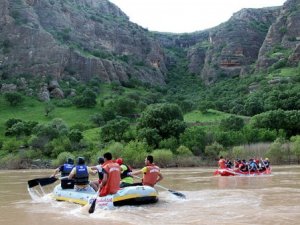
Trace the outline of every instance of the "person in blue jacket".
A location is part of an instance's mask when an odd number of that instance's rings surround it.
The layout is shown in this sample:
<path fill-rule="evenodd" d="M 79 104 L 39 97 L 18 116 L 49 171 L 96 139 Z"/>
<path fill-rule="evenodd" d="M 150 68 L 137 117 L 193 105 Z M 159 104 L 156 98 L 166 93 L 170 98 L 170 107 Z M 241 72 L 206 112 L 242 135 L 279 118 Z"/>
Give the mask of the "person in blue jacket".
<path fill-rule="evenodd" d="M 64 189 L 73 189 L 74 187 L 74 181 L 73 179 L 69 179 L 67 178 L 74 167 L 74 160 L 72 158 L 68 158 L 65 163 L 57 168 L 51 176 L 51 177 L 55 177 L 58 173 L 61 173 L 61 177 L 66 177 L 65 179 L 61 179 L 61 188 Z"/>

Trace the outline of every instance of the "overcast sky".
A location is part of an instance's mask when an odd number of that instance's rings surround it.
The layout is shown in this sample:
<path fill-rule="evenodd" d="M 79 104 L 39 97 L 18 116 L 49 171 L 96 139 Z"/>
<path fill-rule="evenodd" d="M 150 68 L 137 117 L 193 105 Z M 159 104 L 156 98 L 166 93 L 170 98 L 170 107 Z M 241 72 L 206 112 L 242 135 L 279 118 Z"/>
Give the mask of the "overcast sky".
<path fill-rule="evenodd" d="M 243 8 L 259 8 L 273 6 L 281 6 L 287 0 L 109 0 L 118 6 L 129 17 L 131 21 L 139 25 L 152 31 L 171 32 L 177 33 L 190 32 L 202 30 L 216 26 L 223 22 L 227 21 L 233 14 Z"/>

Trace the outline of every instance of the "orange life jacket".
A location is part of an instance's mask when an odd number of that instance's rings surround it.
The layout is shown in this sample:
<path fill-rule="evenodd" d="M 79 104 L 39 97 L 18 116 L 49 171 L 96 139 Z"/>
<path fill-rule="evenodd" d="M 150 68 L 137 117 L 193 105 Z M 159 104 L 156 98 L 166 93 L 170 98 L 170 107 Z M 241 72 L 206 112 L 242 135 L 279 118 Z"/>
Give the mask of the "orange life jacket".
<path fill-rule="evenodd" d="M 153 164 L 146 166 L 147 170 L 145 174 L 144 172 L 143 181 L 143 185 L 145 185 L 152 186 L 152 187 L 156 184 L 158 177 L 158 175 L 160 171 L 159 167 Z"/>
<path fill-rule="evenodd" d="M 226 169 L 227 168 L 226 163 L 224 159 L 220 159 L 218 162 L 219 166 L 219 168 L 224 169 Z"/>
<path fill-rule="evenodd" d="M 120 183 L 120 168 L 119 164 L 112 162 L 114 161 L 109 160 L 104 163 L 102 167 L 106 172 L 107 176 L 107 181 L 105 185 L 101 188 L 100 192 L 100 196 L 105 196 L 109 194 L 115 194 L 120 188 L 119 189 Z"/>

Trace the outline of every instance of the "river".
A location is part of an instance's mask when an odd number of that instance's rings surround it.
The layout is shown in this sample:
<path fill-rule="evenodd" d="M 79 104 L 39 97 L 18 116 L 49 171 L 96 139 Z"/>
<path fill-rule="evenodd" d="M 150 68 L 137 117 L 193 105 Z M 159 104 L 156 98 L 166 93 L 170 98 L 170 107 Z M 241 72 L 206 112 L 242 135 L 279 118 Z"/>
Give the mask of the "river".
<path fill-rule="evenodd" d="M 48 176 L 53 171 L 47 170 L 0 171 L 0 210 L 0 224 L 15 225 L 75 225 L 79 224 L 98 225 L 106 224 L 115 225 L 133 225 L 190 224 L 205 225 L 226 224 L 243 225 L 247 224 L 276 225 L 295 225 L 300 223 L 300 166 L 274 166 L 272 176 L 234 177 L 213 177 L 214 168 L 194 168 L 162 169 L 165 178 L 160 184 L 165 187 L 184 193 L 188 197 L 184 200 L 178 198 L 167 191 L 160 189 L 160 199 L 158 203 L 144 206 L 126 206 L 110 210 L 97 210 L 90 215 L 82 210 L 81 206 L 70 203 L 54 201 L 46 196 L 31 198 L 27 188 L 27 181 L 34 178 Z M 53 185 L 43 187 L 46 193 L 51 192 Z"/>

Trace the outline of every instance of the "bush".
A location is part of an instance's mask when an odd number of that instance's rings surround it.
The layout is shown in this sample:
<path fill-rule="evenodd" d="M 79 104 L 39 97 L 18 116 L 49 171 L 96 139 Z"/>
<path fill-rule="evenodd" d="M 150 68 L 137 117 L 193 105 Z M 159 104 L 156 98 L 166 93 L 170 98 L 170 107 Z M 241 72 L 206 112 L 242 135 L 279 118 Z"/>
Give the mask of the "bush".
<path fill-rule="evenodd" d="M 270 161 L 274 163 L 278 163 L 282 162 L 283 158 L 283 141 L 280 139 L 276 139 L 270 146 L 268 151 L 267 151 L 266 155 L 270 160 Z"/>
<path fill-rule="evenodd" d="M 224 150 L 223 146 L 216 142 L 212 143 L 214 144 L 205 147 L 205 155 L 210 159 L 214 159 L 218 158 L 219 152 L 223 150 Z"/>
<path fill-rule="evenodd" d="M 20 147 L 20 145 L 21 147 L 23 142 L 22 141 L 18 141 L 14 139 L 7 139 L 7 140 L 3 142 L 2 150 L 4 151 L 11 152 L 18 152 Z"/>
<path fill-rule="evenodd" d="M 65 163 L 68 158 L 76 159 L 75 158 L 75 157 L 72 153 L 68 152 L 61 152 L 57 157 L 55 160 L 53 160 L 51 164 L 53 165 L 51 166 L 57 167 Z"/>
<path fill-rule="evenodd" d="M 174 166 L 174 162 L 173 153 L 168 149 L 157 149 L 152 152 L 152 155 L 154 159 L 155 164 L 159 165 L 161 167 L 167 167 L 172 165 L 173 166 Z"/>
<path fill-rule="evenodd" d="M 190 149 L 182 145 L 178 148 L 177 148 L 176 152 L 178 156 L 193 156 L 193 154 Z"/>
<path fill-rule="evenodd" d="M 121 152 L 121 157 L 123 157 L 125 163 L 130 165 L 136 168 L 136 167 L 140 167 L 145 166 L 144 162 L 147 155 L 147 153 L 149 150 L 149 146 L 144 142 L 134 141 L 130 141 L 125 147 L 122 153 Z"/>

